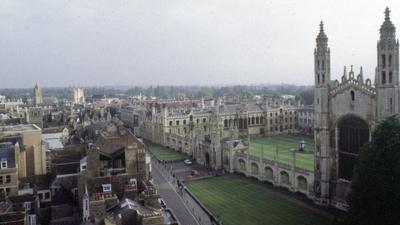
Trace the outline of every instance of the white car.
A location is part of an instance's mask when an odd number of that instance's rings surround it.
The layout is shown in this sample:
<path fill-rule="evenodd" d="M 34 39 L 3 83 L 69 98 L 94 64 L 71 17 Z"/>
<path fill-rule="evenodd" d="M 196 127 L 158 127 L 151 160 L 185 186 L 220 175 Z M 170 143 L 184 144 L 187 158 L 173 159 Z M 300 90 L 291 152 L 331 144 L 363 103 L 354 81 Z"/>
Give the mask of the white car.
<path fill-rule="evenodd" d="M 187 159 L 183 161 L 185 162 L 184 163 L 187 165 L 192 165 L 193 163 L 191 160 Z"/>

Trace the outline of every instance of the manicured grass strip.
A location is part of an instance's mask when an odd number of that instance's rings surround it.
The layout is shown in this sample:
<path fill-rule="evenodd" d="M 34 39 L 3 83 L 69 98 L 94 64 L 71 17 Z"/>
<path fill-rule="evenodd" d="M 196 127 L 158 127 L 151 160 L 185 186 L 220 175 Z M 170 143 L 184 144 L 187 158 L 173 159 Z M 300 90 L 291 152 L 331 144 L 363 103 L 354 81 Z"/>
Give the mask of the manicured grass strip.
<path fill-rule="evenodd" d="M 300 204 L 295 203 L 284 198 L 272 187 L 266 185 L 254 180 L 240 176 L 222 176 L 193 181 L 189 181 L 185 182 L 186 185 L 193 194 L 217 217 L 222 221 L 224 225 L 317 225 L 325 225 L 330 224 L 330 220 L 317 214 L 309 209 Z"/>
<path fill-rule="evenodd" d="M 275 160 L 276 148 L 278 148 L 279 152 L 279 162 L 285 163 L 291 165 L 293 161 L 293 155 L 289 150 L 293 148 L 298 150 L 300 143 L 304 139 L 307 153 L 296 153 L 296 166 L 305 169 L 310 170 L 314 170 L 314 156 L 313 154 L 315 146 L 314 139 L 308 136 L 282 135 L 277 136 L 263 137 L 254 137 L 250 138 L 250 154 L 255 155 L 253 156 L 261 157 L 261 153 L 263 150 L 263 157 L 271 160 Z"/>
<path fill-rule="evenodd" d="M 185 154 L 163 146 L 152 142 L 147 140 L 144 140 L 144 142 L 149 149 L 150 147 L 151 152 L 154 154 L 157 159 L 166 161 L 175 160 L 182 160 L 186 158 L 188 158 Z"/>

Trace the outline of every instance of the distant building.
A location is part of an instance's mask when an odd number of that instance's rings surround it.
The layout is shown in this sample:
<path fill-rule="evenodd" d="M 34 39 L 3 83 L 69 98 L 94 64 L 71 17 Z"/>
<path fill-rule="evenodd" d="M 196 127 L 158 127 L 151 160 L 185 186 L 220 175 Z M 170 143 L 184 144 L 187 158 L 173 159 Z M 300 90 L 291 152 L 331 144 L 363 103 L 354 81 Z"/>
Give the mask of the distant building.
<path fill-rule="evenodd" d="M 314 129 L 314 120 L 315 122 L 314 115 L 314 106 L 300 106 L 298 110 L 298 129 L 304 134 L 312 134 Z"/>
<path fill-rule="evenodd" d="M 0 200 L 4 196 L 17 195 L 18 191 L 18 169 L 17 165 L 20 152 L 19 145 L 17 142 L 15 145 L 10 142 L 6 142 L 4 143 L 0 143 Z"/>
<path fill-rule="evenodd" d="M 84 89 L 80 87 L 74 87 L 71 91 L 71 102 L 74 104 L 84 104 L 85 102 Z"/>
<path fill-rule="evenodd" d="M 14 146 L 18 143 L 19 148 L 15 147 L 13 151 L 17 151 L 15 159 L 18 166 L 18 178 L 31 178 L 37 175 L 43 175 L 47 173 L 46 168 L 46 155 L 44 150 L 42 147 L 42 136 L 41 129 L 37 126 L 33 124 L 20 124 L 22 125 L 6 126 L 0 126 L 0 142 L 5 142 L 10 143 Z"/>
<path fill-rule="evenodd" d="M 33 91 L 33 102 L 34 106 L 37 106 L 43 103 L 42 90 L 37 83 L 36 84 Z"/>

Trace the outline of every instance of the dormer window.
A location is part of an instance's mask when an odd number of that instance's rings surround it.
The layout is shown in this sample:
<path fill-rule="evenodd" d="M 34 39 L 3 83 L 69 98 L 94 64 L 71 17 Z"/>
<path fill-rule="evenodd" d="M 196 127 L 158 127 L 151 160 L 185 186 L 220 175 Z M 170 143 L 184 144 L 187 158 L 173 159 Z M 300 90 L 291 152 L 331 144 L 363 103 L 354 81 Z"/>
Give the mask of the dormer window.
<path fill-rule="evenodd" d="M 7 161 L 7 159 L 2 158 L 1 161 L 1 169 L 4 169 L 8 168 Z"/>
<path fill-rule="evenodd" d="M 104 184 L 102 185 L 103 191 L 104 192 L 111 192 L 112 190 L 111 184 Z"/>
<path fill-rule="evenodd" d="M 137 180 L 135 178 L 131 178 L 129 182 L 131 184 L 135 186 L 137 186 Z"/>

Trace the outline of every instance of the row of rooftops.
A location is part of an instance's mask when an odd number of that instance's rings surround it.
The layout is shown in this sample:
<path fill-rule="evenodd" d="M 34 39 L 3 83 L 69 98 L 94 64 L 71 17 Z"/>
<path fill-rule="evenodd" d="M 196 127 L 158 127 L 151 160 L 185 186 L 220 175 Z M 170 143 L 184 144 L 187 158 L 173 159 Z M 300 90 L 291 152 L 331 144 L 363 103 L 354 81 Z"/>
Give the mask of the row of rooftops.
<path fill-rule="evenodd" d="M 3 133 L 11 133 L 24 132 L 37 131 L 41 131 L 41 128 L 34 124 L 18 124 L 18 125 L 0 126 L 0 132 Z"/>

